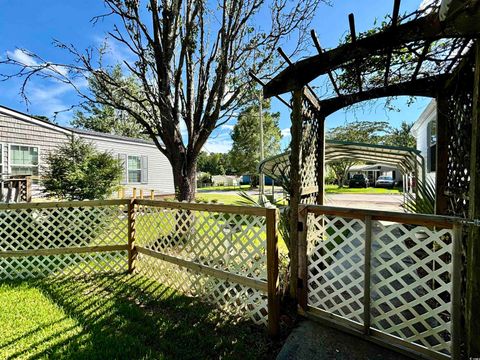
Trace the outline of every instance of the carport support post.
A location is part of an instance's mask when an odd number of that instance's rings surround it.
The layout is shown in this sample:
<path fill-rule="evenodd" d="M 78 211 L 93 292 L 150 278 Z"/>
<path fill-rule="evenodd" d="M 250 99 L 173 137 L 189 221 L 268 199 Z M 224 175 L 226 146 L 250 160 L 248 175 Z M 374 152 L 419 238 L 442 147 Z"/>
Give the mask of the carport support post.
<path fill-rule="evenodd" d="M 475 225 L 470 225 L 469 230 L 467 244 L 467 257 L 466 261 L 467 267 L 466 312 L 465 317 L 466 322 L 467 344 L 467 358 L 476 358 L 480 357 L 480 267 L 480 227 Z M 476 57 L 474 77 L 472 126 L 472 136 L 470 164 L 469 215 L 470 219 L 480 219 L 480 88 L 480 46 L 477 40 L 475 45 Z"/>
<path fill-rule="evenodd" d="M 290 295 L 292 299 L 297 299 L 298 275 L 298 242 L 299 234 L 298 232 L 299 208 L 301 196 L 301 142 L 303 123 L 303 98 L 304 88 L 293 91 L 292 98 L 291 127 L 291 141 L 290 145 L 291 149 L 290 158 L 290 219 L 289 223 L 290 245 Z"/>

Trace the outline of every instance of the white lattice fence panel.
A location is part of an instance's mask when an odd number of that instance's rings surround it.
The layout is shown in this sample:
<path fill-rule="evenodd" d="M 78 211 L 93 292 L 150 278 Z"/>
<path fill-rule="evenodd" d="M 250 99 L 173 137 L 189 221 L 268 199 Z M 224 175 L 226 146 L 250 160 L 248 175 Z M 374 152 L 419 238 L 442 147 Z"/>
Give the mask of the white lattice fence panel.
<path fill-rule="evenodd" d="M 365 227 L 362 221 L 351 219 L 347 219 L 340 217 L 322 216 L 309 214 L 308 219 L 307 247 L 308 285 L 308 305 L 333 313 L 359 323 L 363 323 L 363 290 L 364 268 L 364 241 Z"/>
<path fill-rule="evenodd" d="M 115 272 L 124 272 L 127 268 L 127 251 L 113 251 L 115 252 L 74 254 L 68 254 L 48 255 L 17 257 L 0 257 L 0 280 L 37 278 L 52 275 L 73 275 L 94 273 Z"/>
<path fill-rule="evenodd" d="M 380 222 L 373 222 L 372 263 L 372 283 L 371 287 L 372 307 L 372 326 L 378 329 L 408 341 L 413 342 L 439 352 L 449 353 L 451 342 L 450 326 L 451 312 L 451 261 L 452 235 L 450 230 L 435 230 L 425 227 L 391 223 L 387 225 Z"/>
<path fill-rule="evenodd" d="M 266 229 L 265 218 L 261 216 L 193 210 L 174 209 L 140 205 L 136 217 L 136 241 L 138 245 L 154 252 L 244 277 L 263 281 L 267 281 L 266 252 Z M 153 257 L 140 254 L 137 263 L 137 270 L 154 278 L 164 284 L 190 295 L 199 296 L 235 314 L 250 318 L 258 323 L 267 323 L 267 295 L 258 290 L 230 281 L 199 273 L 177 265 Z"/>
<path fill-rule="evenodd" d="M 0 251 L 12 251 L 84 246 L 126 244 L 127 238 L 127 223 L 125 210 L 123 206 L 113 205 L 105 206 L 64 207 L 0 210 Z"/>
<path fill-rule="evenodd" d="M 188 269 L 147 255 L 139 254 L 137 265 L 137 269 L 141 274 L 154 279 L 165 285 L 191 296 L 197 296 L 213 304 L 234 315 L 250 319 L 258 324 L 267 324 L 267 295 L 261 291 L 242 285 L 195 272 Z"/>
<path fill-rule="evenodd" d="M 125 270 L 127 262 L 126 251 L 121 251 L 81 254 L 57 254 L 53 255 L 37 254 L 35 252 L 61 249 L 111 245 L 126 245 L 128 240 L 127 229 L 128 225 L 125 205 L 105 205 L 63 206 L 59 203 L 52 206 L 46 206 L 27 208 L 16 208 L 0 210 L 0 251 L 2 255 L 0 259 L 0 279 L 26 278 L 44 276 L 57 272 L 71 274 L 105 271 Z M 19 251 L 27 252 L 27 256 L 10 256 L 10 252 L 14 253 Z"/>
<path fill-rule="evenodd" d="M 139 207 L 136 219 L 136 225 L 137 233 L 136 238 L 137 244 L 154 251 L 225 271 L 259 280 L 267 280 L 266 263 L 266 230 L 264 217 L 238 214 L 170 209 L 143 205 Z"/>

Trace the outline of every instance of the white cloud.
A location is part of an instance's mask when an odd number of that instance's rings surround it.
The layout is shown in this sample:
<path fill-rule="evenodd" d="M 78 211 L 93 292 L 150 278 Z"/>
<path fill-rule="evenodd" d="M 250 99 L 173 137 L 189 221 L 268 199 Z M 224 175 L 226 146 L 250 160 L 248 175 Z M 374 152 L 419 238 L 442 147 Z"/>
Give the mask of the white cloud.
<path fill-rule="evenodd" d="M 287 138 L 291 136 L 290 132 L 290 128 L 285 128 L 281 130 L 281 132 L 282 138 Z"/>
<path fill-rule="evenodd" d="M 203 149 L 206 151 L 216 153 L 227 153 L 231 149 L 233 142 L 229 133 L 229 132 L 222 131 L 218 130 L 212 134 L 205 144 Z"/>
<path fill-rule="evenodd" d="M 220 129 L 225 130 L 232 131 L 234 127 L 234 125 L 226 124 L 224 124 L 220 126 Z"/>
<path fill-rule="evenodd" d="M 48 65 L 51 70 L 50 75 L 58 75 L 67 76 L 68 72 L 67 68 L 57 65 L 53 65 L 49 62 L 44 63 L 40 63 L 32 56 L 28 50 L 20 49 L 16 49 L 13 51 L 7 51 L 7 55 L 14 60 L 18 61 L 20 63 L 30 67 L 35 67 L 49 64 Z M 48 70 L 43 70 L 41 71 L 48 72 Z"/>
<path fill-rule="evenodd" d="M 19 49 L 15 49 L 13 52 L 9 51 L 7 51 L 7 55 L 11 58 L 19 62 L 27 65 L 28 66 L 37 66 L 40 64 L 39 63 L 35 61 L 33 57 L 23 50 Z"/>

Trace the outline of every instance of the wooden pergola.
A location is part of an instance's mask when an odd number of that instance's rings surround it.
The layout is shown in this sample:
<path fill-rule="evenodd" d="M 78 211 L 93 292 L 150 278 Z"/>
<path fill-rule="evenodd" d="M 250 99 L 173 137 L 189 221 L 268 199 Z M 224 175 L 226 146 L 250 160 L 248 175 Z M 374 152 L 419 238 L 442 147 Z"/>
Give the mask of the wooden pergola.
<path fill-rule="evenodd" d="M 433 3 L 426 8 L 400 17 L 400 0 L 395 0 L 390 24 L 367 34 L 356 34 L 354 14 L 349 15 L 350 34 L 344 44 L 325 52 L 313 30 L 311 39 L 319 54 L 293 63 L 280 48 L 280 54 L 288 65 L 271 80 L 262 84 L 265 97 L 276 97 L 291 107 L 290 200 L 291 211 L 290 232 L 293 288 L 297 288 L 298 242 L 299 237 L 297 229 L 299 207 L 303 204 L 323 204 L 325 152 L 324 122 L 326 117 L 338 110 L 364 101 L 399 96 L 417 96 L 430 97 L 437 100 L 436 213 L 463 217 L 469 229 L 463 243 L 466 261 L 464 276 L 466 347 L 469 356 L 480 356 L 480 247 L 480 228 L 476 219 L 480 219 L 480 114 L 479 110 L 480 70 L 480 45 L 477 41 L 480 31 L 480 0 L 467 1 L 453 0 Z M 330 83 L 331 95 L 324 99 L 316 95 L 310 83 L 322 76 Z M 292 93 L 290 104 L 280 96 L 285 93 Z"/>

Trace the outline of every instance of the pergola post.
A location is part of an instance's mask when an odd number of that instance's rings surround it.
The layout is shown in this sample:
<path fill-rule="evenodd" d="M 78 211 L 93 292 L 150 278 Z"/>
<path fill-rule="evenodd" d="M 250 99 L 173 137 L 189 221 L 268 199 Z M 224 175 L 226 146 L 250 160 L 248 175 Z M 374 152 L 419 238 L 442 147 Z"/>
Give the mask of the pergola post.
<path fill-rule="evenodd" d="M 299 208 L 301 197 L 301 147 L 303 115 L 303 100 L 304 88 L 293 91 L 292 96 L 291 129 L 290 177 L 290 249 L 290 295 L 293 299 L 297 299 L 298 275 L 298 238 L 299 240 L 298 225 Z"/>
<path fill-rule="evenodd" d="M 480 249 L 480 227 L 475 225 L 470 225 L 469 229 L 467 245 L 467 267 L 466 312 L 465 316 L 466 320 L 467 346 L 468 352 L 467 357 L 472 358 L 480 357 Z M 470 166 L 469 210 L 469 219 L 480 219 L 480 88 L 480 46 L 478 42 L 475 45 L 475 64 L 473 98 L 472 135 Z"/>
<path fill-rule="evenodd" d="M 318 190 L 316 202 L 317 205 L 324 205 L 324 198 L 325 190 L 324 192 L 325 182 L 324 180 L 325 176 L 325 117 L 322 117 L 316 120 L 318 121 L 317 140 L 316 168 L 317 174 L 317 182 Z"/>
<path fill-rule="evenodd" d="M 437 104 L 437 129 L 436 162 L 436 183 L 435 206 L 435 214 L 440 215 L 446 215 L 448 212 L 448 202 L 449 200 L 446 194 L 448 178 L 448 97 L 441 91 L 436 98 Z"/>

